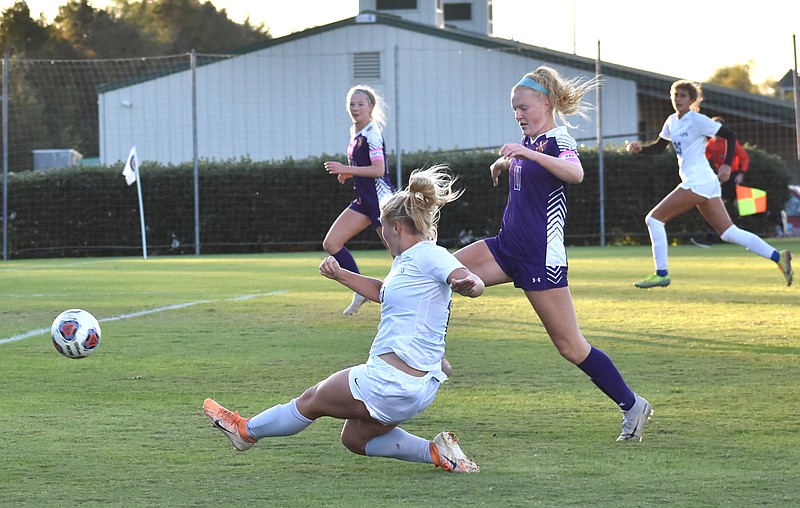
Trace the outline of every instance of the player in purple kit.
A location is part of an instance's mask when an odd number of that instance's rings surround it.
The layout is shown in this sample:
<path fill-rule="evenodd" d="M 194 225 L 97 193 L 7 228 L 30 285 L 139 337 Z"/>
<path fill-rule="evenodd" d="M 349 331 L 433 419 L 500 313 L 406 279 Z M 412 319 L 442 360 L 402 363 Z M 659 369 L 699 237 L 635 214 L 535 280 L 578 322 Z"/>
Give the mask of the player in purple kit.
<path fill-rule="evenodd" d="M 369 227 L 373 227 L 381 240 L 380 204 L 394 194 L 394 188 L 390 182 L 382 129 L 385 125 L 385 114 L 382 100 L 373 89 L 365 85 L 357 85 L 349 90 L 347 97 L 347 110 L 353 122 L 350 131 L 350 143 L 348 147 L 348 164 L 332 161 L 325 162 L 324 167 L 330 174 L 337 175 L 338 181 L 343 184 L 352 177 L 356 197 L 334 222 L 327 233 L 323 243 L 324 250 L 335 258 L 343 268 L 356 273 L 360 273 L 356 263 L 350 251 L 345 247 L 345 243 Z M 346 315 L 353 315 L 368 300 L 361 295 L 355 292 L 351 304 L 342 312 Z"/>
<path fill-rule="evenodd" d="M 501 171 L 509 170 L 509 193 L 500 231 L 497 236 L 478 241 L 456 252 L 455 256 L 473 273 L 480 277 L 487 287 L 512 281 L 515 287 L 522 289 L 560 354 L 587 374 L 597 387 L 617 404 L 623 412 L 622 431 L 616 441 L 641 441 L 644 425 L 653 413 L 650 403 L 632 391 L 608 356 L 588 343 L 579 328 L 567 281 L 567 257 L 564 245 L 564 229 L 567 210 L 565 184 L 577 184 L 583 180 L 583 170 L 577 151 L 577 145 L 564 126 L 557 126 L 555 114 L 569 127 L 566 116 L 576 114 L 586 117 L 582 97 L 596 86 L 596 81 L 565 80 L 553 69 L 542 67 L 526 75 L 512 88 L 511 105 L 523 134 L 522 142 L 503 145 L 500 150 L 500 158 L 491 165 L 491 176 L 496 187 Z"/>

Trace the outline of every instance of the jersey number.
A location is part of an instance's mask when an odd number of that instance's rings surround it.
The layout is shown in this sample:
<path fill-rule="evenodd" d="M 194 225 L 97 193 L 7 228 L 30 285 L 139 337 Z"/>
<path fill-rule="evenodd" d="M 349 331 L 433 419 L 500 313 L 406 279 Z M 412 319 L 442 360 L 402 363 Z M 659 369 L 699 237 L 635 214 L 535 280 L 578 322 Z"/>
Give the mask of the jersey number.
<path fill-rule="evenodd" d="M 522 165 L 515 165 L 512 171 L 513 181 L 513 190 L 517 191 L 521 191 L 521 173 Z"/>

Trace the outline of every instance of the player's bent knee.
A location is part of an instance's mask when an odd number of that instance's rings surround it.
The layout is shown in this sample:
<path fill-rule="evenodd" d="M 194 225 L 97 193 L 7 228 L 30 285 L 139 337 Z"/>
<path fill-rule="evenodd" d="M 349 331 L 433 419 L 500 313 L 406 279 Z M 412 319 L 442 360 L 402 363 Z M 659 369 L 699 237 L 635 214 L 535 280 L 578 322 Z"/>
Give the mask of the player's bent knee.
<path fill-rule="evenodd" d="M 322 247 L 327 253 L 332 255 L 335 254 L 343 248 L 343 245 L 333 242 L 325 238 L 322 243 Z"/>
<path fill-rule="evenodd" d="M 556 343 L 557 350 L 562 357 L 570 362 L 575 363 L 574 359 L 573 361 L 575 351 L 573 347 L 572 349 L 569 344 L 564 343 L 562 344 Z"/>
<path fill-rule="evenodd" d="M 592 348 L 582 339 L 579 344 L 573 340 L 565 340 L 552 340 L 555 346 L 561 356 L 568 361 L 576 365 L 582 362 L 585 358 L 587 354 L 587 349 Z"/>
<path fill-rule="evenodd" d="M 352 453 L 360 455 L 366 455 L 365 449 L 366 445 L 362 437 L 352 432 L 348 432 L 347 427 L 342 429 L 341 440 L 342 444 Z"/>
<path fill-rule="evenodd" d="M 659 220 L 654 217 L 653 216 L 651 211 L 645 218 L 645 223 L 648 228 L 653 228 L 651 227 L 659 226 L 663 227 L 665 224 L 664 222 Z"/>
<path fill-rule="evenodd" d="M 313 420 L 325 415 L 316 407 L 315 400 L 317 392 L 317 385 L 316 385 L 307 389 L 297 398 L 296 403 L 298 411 L 307 418 L 308 418 Z"/>

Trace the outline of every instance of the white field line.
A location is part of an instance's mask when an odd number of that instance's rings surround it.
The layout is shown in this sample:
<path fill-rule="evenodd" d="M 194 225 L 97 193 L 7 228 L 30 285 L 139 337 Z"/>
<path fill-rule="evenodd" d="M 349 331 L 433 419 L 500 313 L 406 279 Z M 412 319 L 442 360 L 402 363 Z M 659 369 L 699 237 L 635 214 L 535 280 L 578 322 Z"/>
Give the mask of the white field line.
<path fill-rule="evenodd" d="M 61 264 L 40 265 L 5 267 L 0 264 L 0 272 L 9 272 L 29 270 L 48 270 L 57 269 L 65 267 L 69 267 L 80 266 L 90 264 L 107 263 L 118 260 L 112 258 L 96 260 L 79 261 Z"/>
<path fill-rule="evenodd" d="M 148 309 L 97 320 L 101 323 L 129 319 L 166 311 L 180 309 L 197 305 L 222 301 L 240 301 L 247 300 L 263 296 L 287 293 L 289 290 L 280 290 L 271 292 L 243 295 L 224 299 L 210 300 L 205 300 L 181 303 L 152 309 Z M 50 327 L 33 330 L 9 337 L 0 339 L 0 345 L 21 340 L 32 337 L 46 334 L 50 332 Z"/>

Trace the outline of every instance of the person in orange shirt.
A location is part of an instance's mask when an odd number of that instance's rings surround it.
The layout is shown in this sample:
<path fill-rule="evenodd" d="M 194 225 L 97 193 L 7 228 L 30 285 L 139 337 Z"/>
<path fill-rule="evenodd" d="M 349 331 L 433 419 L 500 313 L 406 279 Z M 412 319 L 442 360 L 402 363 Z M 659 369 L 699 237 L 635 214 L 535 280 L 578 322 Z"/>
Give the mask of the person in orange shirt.
<path fill-rule="evenodd" d="M 737 139 L 735 146 L 734 157 L 731 167 L 731 172 L 729 180 L 721 184 L 723 201 L 736 204 L 736 185 L 740 185 L 749 169 L 750 158 Z M 705 154 L 706 158 L 709 162 L 715 171 L 723 164 L 725 156 L 727 141 L 723 138 L 715 136 L 706 141 Z M 722 116 L 716 116 L 711 119 L 723 126 L 725 122 Z"/>

